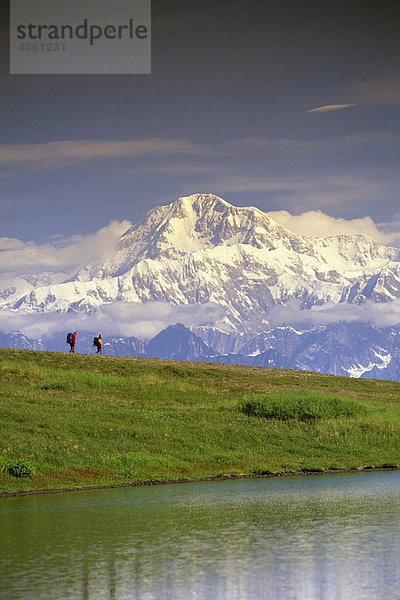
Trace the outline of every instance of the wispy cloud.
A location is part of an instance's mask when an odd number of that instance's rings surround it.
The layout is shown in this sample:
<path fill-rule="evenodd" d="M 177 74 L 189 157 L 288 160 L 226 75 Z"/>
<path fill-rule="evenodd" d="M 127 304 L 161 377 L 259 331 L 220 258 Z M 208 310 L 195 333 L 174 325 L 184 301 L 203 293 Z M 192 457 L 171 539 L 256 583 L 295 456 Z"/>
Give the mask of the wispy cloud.
<path fill-rule="evenodd" d="M 239 194 L 257 193 L 266 195 L 266 199 L 258 201 L 258 207 L 266 209 L 272 197 L 278 201 L 280 205 L 296 212 L 309 210 L 318 207 L 326 210 L 332 207 L 343 206 L 357 202 L 361 205 L 389 195 L 392 191 L 393 181 L 377 172 L 337 175 L 315 175 L 265 176 L 245 174 L 242 175 L 223 169 L 217 176 L 211 173 L 209 177 L 193 178 L 189 181 L 182 184 L 182 191 L 189 194 L 191 189 L 206 189 L 222 196 L 232 193 Z"/>
<path fill-rule="evenodd" d="M 0 165 L 17 164 L 22 164 L 34 167 L 53 167 L 69 165 L 96 159 L 130 157 L 144 157 L 156 155 L 180 155 L 208 153 L 207 149 L 200 145 L 194 144 L 188 140 L 182 139 L 148 138 L 150 139 L 119 141 L 93 140 L 92 139 L 82 140 L 61 141 L 33 144 L 13 144 L 0 146 Z"/>
<path fill-rule="evenodd" d="M 400 77 L 391 77 L 393 78 L 377 79 L 356 82 L 349 86 L 345 92 L 347 96 L 356 99 L 358 103 L 370 106 L 381 107 L 400 106 Z"/>
<path fill-rule="evenodd" d="M 277 151 L 284 153 L 312 153 L 324 151 L 342 151 L 347 148 L 359 148 L 379 144 L 387 144 L 398 143 L 399 139 L 396 135 L 388 131 L 383 131 L 379 132 L 355 132 L 346 136 L 331 137 L 324 139 L 284 138 L 268 138 L 254 137 L 223 141 L 221 147 L 223 151 L 229 154 L 249 152 L 254 151 L 254 152 Z"/>
<path fill-rule="evenodd" d="M 337 104 L 325 105 L 310 109 L 304 112 L 309 113 L 323 113 L 325 112 L 336 111 L 356 106 L 356 104 L 352 103 L 348 103 L 350 104 Z"/>
<path fill-rule="evenodd" d="M 227 140 L 211 144 L 193 142 L 187 139 L 154 138 L 110 141 L 94 139 L 64 140 L 44 143 L 22 144 L 0 144 L 0 166 L 5 167 L 19 164 L 32 169 L 51 168 L 59 168 L 84 162 L 105 159 L 111 160 L 128 157 L 145 159 L 187 157 L 221 157 L 246 155 L 251 152 L 264 152 L 285 154 L 290 155 L 294 153 L 313 153 L 327 151 L 342 151 L 347 148 L 359 148 L 379 144 L 398 144 L 399 137 L 388 131 L 363 133 L 357 131 L 349 135 L 324 139 L 280 138 L 269 138 L 255 137 Z M 192 170 L 204 168 L 200 165 L 190 164 Z M 164 163 L 160 168 L 171 168 Z"/>

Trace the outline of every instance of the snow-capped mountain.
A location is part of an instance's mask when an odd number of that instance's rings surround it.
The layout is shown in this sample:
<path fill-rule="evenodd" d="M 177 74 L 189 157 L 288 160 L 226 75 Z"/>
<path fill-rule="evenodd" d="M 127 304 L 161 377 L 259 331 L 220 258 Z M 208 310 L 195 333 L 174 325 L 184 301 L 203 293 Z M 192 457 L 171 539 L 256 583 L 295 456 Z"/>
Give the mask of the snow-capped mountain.
<path fill-rule="evenodd" d="M 396 310 L 400 296 L 400 249 L 383 246 L 360 234 L 315 238 L 296 235 L 282 227 L 257 208 L 233 206 L 213 194 L 194 194 L 150 211 L 139 223 L 125 232 L 112 250 L 97 260 L 68 273 L 29 273 L 0 285 L 0 314 L 75 317 L 89 321 L 111 307 L 112 324 L 130 306 L 156 309 L 160 306 L 184 307 L 186 315 L 202 306 L 202 317 L 189 329 L 171 320 L 171 326 L 160 332 L 166 323 L 161 323 L 156 336 L 149 340 L 120 335 L 118 328 L 105 342 L 105 353 L 210 361 L 302 369 L 359 377 L 400 378 L 400 327 L 378 328 L 370 323 L 361 323 L 357 313 L 365 306 L 386 307 Z M 65 349 L 65 333 L 56 337 L 49 335 L 40 342 L 18 334 L 0 336 L 0 345 L 57 350 Z M 323 325 L 307 325 L 309 315 L 325 307 L 351 308 L 356 317 L 353 323 L 335 322 L 331 318 Z M 90 352 L 93 333 L 82 325 L 82 334 L 79 338 L 83 352 Z M 292 328 L 291 305 L 305 320 Z M 283 325 L 277 328 L 273 316 L 282 309 Z M 95 320 L 95 330 L 102 321 Z"/>
<path fill-rule="evenodd" d="M 275 307 L 296 299 L 303 310 L 316 305 L 346 303 L 360 304 L 367 300 L 386 302 L 400 297 L 400 254 L 398 249 L 380 245 L 363 235 L 344 235 L 321 239 L 298 236 L 281 227 L 257 208 L 232 206 L 213 194 L 194 194 L 150 211 L 142 221 L 127 231 L 119 240 L 112 252 L 61 281 L 45 283 L 42 277 L 29 279 L 30 291 L 16 285 L 0 294 L 0 308 L 33 312 L 60 312 L 75 311 L 91 313 L 103 305 L 117 302 L 132 303 L 165 302 L 175 305 L 190 305 L 211 303 L 224 307 L 226 327 L 239 332 L 260 333 L 268 327 L 270 310 Z"/>

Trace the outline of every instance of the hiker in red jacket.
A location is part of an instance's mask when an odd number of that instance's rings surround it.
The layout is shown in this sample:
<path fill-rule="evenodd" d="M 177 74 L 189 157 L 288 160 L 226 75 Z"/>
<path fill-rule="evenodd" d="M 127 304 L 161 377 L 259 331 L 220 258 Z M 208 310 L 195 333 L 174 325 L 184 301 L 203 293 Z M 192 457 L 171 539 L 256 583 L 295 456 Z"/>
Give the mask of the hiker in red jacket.
<path fill-rule="evenodd" d="M 76 337 L 77 333 L 76 331 L 71 334 L 68 334 L 67 337 L 67 342 L 70 346 L 70 353 L 75 353 Z"/>

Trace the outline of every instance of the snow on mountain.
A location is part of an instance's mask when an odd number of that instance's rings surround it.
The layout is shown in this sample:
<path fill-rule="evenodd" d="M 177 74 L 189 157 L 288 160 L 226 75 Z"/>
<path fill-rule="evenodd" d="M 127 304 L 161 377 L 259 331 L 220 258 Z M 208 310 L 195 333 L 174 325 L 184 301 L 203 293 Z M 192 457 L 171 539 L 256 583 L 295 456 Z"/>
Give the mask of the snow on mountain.
<path fill-rule="evenodd" d="M 327 271 L 326 265 L 342 270 L 361 270 L 359 268 L 380 269 L 392 260 L 398 260 L 399 251 L 375 243 L 364 235 L 359 234 L 338 236 L 319 240 L 293 234 L 276 223 L 259 209 L 252 207 L 235 207 L 218 197 L 211 194 L 197 194 L 181 198 L 169 205 L 156 208 L 149 212 L 141 222 L 127 231 L 119 240 L 115 252 L 101 263 L 90 265 L 78 274 L 77 279 L 82 280 L 112 277 L 124 274 L 144 260 L 178 259 L 197 252 L 245 245 L 255 249 L 273 251 L 285 248 L 287 252 L 316 258 L 321 264 L 321 272 Z M 230 253 L 225 250 L 227 258 Z"/>
<path fill-rule="evenodd" d="M 370 324 L 350 323 L 334 323 L 327 326 L 319 326 L 308 330 L 298 331 L 291 327 L 278 327 L 248 339 L 243 338 L 243 344 L 234 352 L 214 357 L 213 361 L 257 366 L 298 369 L 354 377 L 400 380 L 400 327 L 394 327 L 377 329 Z M 210 347 L 214 348 L 215 352 L 221 352 L 220 340 L 216 332 L 212 338 L 206 330 L 197 327 L 197 332 L 203 340 L 206 335 Z"/>
<path fill-rule="evenodd" d="M 19 285 L 0 291 L 0 308 L 33 312 L 79 312 L 87 315 L 106 304 L 118 302 L 133 303 L 166 302 L 175 305 L 188 305 L 214 303 L 225 307 L 225 326 L 238 332 L 258 333 L 266 330 L 270 309 L 294 299 L 304 308 L 331 303 L 348 303 L 359 304 L 367 300 L 386 302 L 400 297 L 400 273 L 399 250 L 377 244 L 364 235 L 344 235 L 321 239 L 295 235 L 279 225 L 256 207 L 235 207 L 213 194 L 195 194 L 154 209 L 120 238 L 113 250 L 100 260 L 91 263 L 72 276 L 52 278 L 27 276 L 19 280 Z"/>
<path fill-rule="evenodd" d="M 7 334 L 0 332 L 0 348 L 14 348 L 18 349 L 41 350 L 45 350 L 47 349 L 44 343 L 39 340 L 35 340 L 31 339 L 24 335 L 19 332 L 15 332 Z"/>
<path fill-rule="evenodd" d="M 378 361 L 379 362 L 374 362 L 370 361 L 365 365 L 358 363 L 351 364 L 348 368 L 343 368 L 343 370 L 349 373 L 350 377 L 360 378 L 366 373 L 376 369 L 382 370 L 387 368 L 390 363 L 392 359 L 391 354 L 386 354 L 375 351 L 377 350 L 372 350 L 373 353 Z"/>

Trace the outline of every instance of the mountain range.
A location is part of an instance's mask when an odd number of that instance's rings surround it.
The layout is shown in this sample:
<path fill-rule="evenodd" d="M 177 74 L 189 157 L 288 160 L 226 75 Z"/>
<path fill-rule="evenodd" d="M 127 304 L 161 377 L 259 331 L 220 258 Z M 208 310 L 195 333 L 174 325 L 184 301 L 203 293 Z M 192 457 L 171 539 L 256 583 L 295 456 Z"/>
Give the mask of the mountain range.
<path fill-rule="evenodd" d="M 379 326 L 369 321 L 368 315 L 387 308 L 395 313 L 400 295 L 400 249 L 382 245 L 361 234 L 315 238 L 296 235 L 276 223 L 265 213 L 255 207 L 235 207 L 213 194 L 195 194 L 152 210 L 136 225 L 127 230 L 112 249 L 95 261 L 67 273 L 31 273 L 13 279 L 0 293 L 0 310 L 17 315 L 65 315 L 79 318 L 80 328 L 84 330 L 84 321 L 112 306 L 114 316 L 129 306 L 153 307 L 153 311 L 159 306 L 184 307 L 188 315 L 202 309 L 200 318 L 184 325 L 173 323 L 150 340 L 118 335 L 110 329 L 108 334 L 109 353 L 248 364 L 303 369 L 354 376 L 400 379 L 400 333 L 396 319 Z M 0 335 L 0 345 L 60 349 L 60 335 L 31 341 L 20 333 Z"/>

